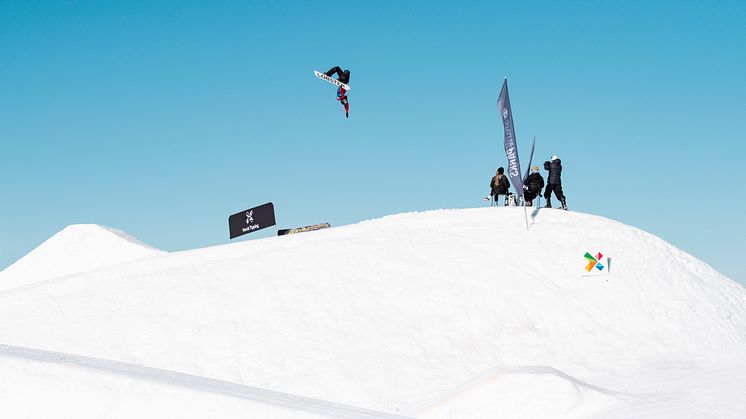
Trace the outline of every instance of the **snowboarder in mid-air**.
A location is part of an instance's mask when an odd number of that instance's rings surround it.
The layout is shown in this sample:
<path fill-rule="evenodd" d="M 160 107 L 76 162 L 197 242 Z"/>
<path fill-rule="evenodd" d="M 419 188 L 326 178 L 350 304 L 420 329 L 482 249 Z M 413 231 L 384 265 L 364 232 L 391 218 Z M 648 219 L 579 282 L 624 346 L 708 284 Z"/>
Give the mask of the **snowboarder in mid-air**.
<path fill-rule="evenodd" d="M 336 66 L 326 72 L 326 76 L 330 77 L 334 74 L 338 75 L 337 76 L 337 80 L 341 83 L 348 85 L 350 77 L 350 70 L 343 70 L 338 66 Z M 345 110 L 346 117 L 349 118 L 349 103 L 347 97 L 347 92 L 344 88 L 340 86 L 337 92 L 337 99 L 343 106 Z"/>
<path fill-rule="evenodd" d="M 524 199 L 528 207 L 533 205 L 532 201 L 541 194 L 541 191 L 545 184 L 543 177 L 540 175 L 538 166 L 533 166 L 532 173 L 525 179 L 524 184 Z"/>
<path fill-rule="evenodd" d="M 544 197 L 546 200 L 546 208 L 552 208 L 550 198 L 553 191 L 562 206 L 562 209 L 567 210 L 566 199 L 563 193 L 561 183 L 561 175 L 562 169 L 561 160 L 554 154 L 549 161 L 544 162 L 544 169 L 549 171 L 547 185 L 544 193 Z"/>

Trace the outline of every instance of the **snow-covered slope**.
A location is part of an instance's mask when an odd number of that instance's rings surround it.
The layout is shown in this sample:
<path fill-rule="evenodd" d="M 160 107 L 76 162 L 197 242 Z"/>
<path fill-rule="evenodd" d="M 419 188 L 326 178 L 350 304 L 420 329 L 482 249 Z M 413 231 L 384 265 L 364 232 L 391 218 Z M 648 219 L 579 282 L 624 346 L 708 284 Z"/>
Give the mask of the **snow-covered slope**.
<path fill-rule="evenodd" d="M 0 289 L 7 289 L 49 279 L 149 257 L 164 253 L 119 230 L 95 224 L 69 225 L 0 273 Z"/>
<path fill-rule="evenodd" d="M 325 411 L 341 417 L 555 417 L 638 415 L 652 417 L 708 416 L 719 406 L 726 417 L 746 416 L 740 390 L 746 382 L 746 290 L 702 262 L 647 233 L 601 217 L 556 210 L 532 210 L 527 232 L 522 208 L 485 208 L 402 214 L 338 228 L 167 254 L 58 279 L 0 293 L 0 417 L 42 417 L 46 414 L 81 417 L 311 417 Z M 585 252 L 612 257 L 611 270 L 585 272 Z M 696 382 L 723 383 L 717 392 L 688 384 Z M 95 392 L 95 402 L 84 402 L 88 391 Z"/>

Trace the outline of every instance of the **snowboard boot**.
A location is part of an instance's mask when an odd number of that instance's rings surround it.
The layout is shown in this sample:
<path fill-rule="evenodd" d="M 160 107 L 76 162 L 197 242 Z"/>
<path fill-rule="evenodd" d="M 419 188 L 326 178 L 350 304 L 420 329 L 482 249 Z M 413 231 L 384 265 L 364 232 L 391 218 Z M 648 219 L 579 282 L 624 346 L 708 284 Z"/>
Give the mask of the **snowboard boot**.
<path fill-rule="evenodd" d="M 532 200 L 528 200 L 527 202 L 526 200 L 526 206 L 528 207 L 532 207 Z"/>
<path fill-rule="evenodd" d="M 561 202 L 562 206 L 563 211 L 564 210 L 568 210 L 566 203 L 566 199 L 563 198 Z"/>
<path fill-rule="evenodd" d="M 547 200 L 545 207 L 543 208 L 552 208 L 551 203 L 549 199 L 546 199 L 546 202 Z"/>

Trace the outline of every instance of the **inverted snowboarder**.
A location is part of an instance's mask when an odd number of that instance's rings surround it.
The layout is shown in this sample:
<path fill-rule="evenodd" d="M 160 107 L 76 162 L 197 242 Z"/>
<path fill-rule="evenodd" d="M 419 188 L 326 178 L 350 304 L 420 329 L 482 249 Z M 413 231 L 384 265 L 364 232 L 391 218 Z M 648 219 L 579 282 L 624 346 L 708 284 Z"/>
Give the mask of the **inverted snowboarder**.
<path fill-rule="evenodd" d="M 318 77 L 328 81 L 338 86 L 337 95 L 336 99 L 342 104 L 345 110 L 346 117 L 349 117 L 349 103 L 347 97 L 347 92 L 349 89 L 350 70 L 342 70 L 339 66 L 335 66 L 325 73 L 314 72 Z M 330 77 L 336 73 L 337 77 L 336 80 Z"/>

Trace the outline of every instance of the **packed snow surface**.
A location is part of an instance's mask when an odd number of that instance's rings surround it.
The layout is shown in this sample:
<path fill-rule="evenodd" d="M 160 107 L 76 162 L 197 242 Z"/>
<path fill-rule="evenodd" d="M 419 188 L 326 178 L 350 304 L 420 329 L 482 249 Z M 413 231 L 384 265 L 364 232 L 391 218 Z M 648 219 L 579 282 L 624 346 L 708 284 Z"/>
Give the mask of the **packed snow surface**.
<path fill-rule="evenodd" d="M 147 245 L 119 230 L 95 224 L 69 225 L 12 265 L 0 272 L 0 289 L 7 289 L 53 278 L 82 272 L 165 253 Z"/>
<path fill-rule="evenodd" d="M 482 208 L 401 214 L 337 228 L 147 257 L 94 270 L 71 267 L 69 275 L 37 283 L 34 277 L 46 259 L 38 255 L 26 267 L 28 286 L 0 290 L 0 417 L 271 417 L 275 418 L 344 417 L 492 418 L 497 417 L 657 417 L 746 417 L 746 290 L 704 263 L 648 233 L 601 217 L 552 209 Z M 605 269 L 586 271 L 585 253 L 602 253 Z"/>

